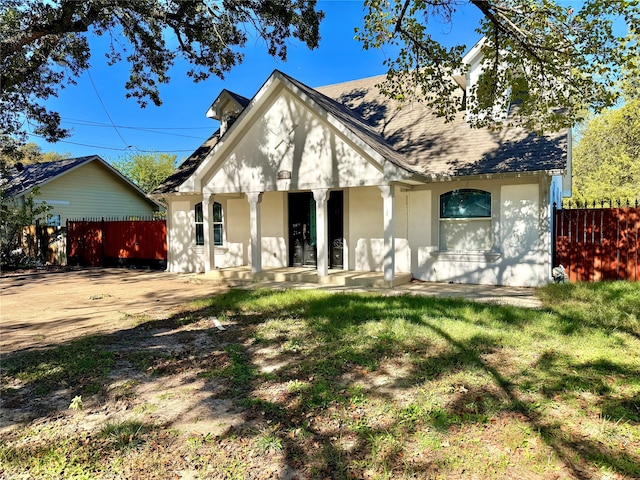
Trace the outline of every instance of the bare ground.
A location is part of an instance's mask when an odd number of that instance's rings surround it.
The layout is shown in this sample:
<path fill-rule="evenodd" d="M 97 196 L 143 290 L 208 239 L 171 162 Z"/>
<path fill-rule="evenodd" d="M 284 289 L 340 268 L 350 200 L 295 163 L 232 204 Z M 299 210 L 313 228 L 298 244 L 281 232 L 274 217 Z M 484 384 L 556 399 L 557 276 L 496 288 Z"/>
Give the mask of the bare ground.
<path fill-rule="evenodd" d="M 170 318 L 183 309 L 186 302 L 210 296 L 227 289 L 209 281 L 202 281 L 199 275 L 181 275 L 155 271 L 118 269 L 91 269 L 34 272 L 5 275 L 1 277 L 0 324 L 0 353 L 4 356 L 14 353 L 51 347 L 89 335 L 104 335 L 121 354 L 128 349 L 149 349 L 164 353 L 179 352 L 184 346 L 182 342 L 188 336 L 191 345 L 197 344 L 206 349 L 211 337 L 199 331 L 201 323 L 182 327 L 181 332 L 159 329 L 149 331 L 132 329 L 141 320 L 160 320 Z M 112 382 L 105 387 L 118 401 L 103 403 L 97 398 L 89 399 L 82 417 L 82 425 L 68 423 L 73 412 L 68 409 L 72 395 L 65 384 L 54 395 L 33 402 L 28 396 L 12 400 L 21 407 L 0 403 L 0 434 L 20 427 L 22 422 L 37 418 L 40 414 L 55 411 L 63 412 L 56 421 L 60 433 L 64 426 L 89 431 L 114 417 L 121 421 L 132 415 L 135 405 L 150 405 L 160 413 L 150 415 L 150 420 L 188 431 L 214 432 L 237 422 L 229 405 L 213 404 L 211 388 L 203 389 L 203 380 L 196 378 L 194 370 L 185 367 L 183 375 L 178 371 L 169 377 L 158 377 L 151 380 L 125 362 L 120 362 L 110 375 Z M 19 388 L 17 384 L 3 387 Z"/>
<path fill-rule="evenodd" d="M 69 270 L 39 271 L 3 275 L 0 280 L 0 352 L 4 354 L 20 350 L 51 345 L 89 334 L 113 332 L 121 328 L 128 317 L 143 314 L 156 318 L 167 318 L 173 313 L 175 306 L 219 292 L 224 289 L 212 282 L 204 282 L 199 274 L 175 274 L 156 271 L 120 269 L 71 269 Z"/>

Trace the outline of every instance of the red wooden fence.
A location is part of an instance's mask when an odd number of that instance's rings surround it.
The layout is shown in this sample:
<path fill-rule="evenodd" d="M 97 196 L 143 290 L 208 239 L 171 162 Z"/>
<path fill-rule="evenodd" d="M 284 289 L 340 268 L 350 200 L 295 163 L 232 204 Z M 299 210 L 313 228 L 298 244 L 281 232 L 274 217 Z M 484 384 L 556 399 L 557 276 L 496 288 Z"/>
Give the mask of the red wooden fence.
<path fill-rule="evenodd" d="M 584 208 L 554 209 L 554 232 L 555 244 L 553 266 L 563 265 L 567 271 L 570 281 L 624 280 L 640 281 L 640 206 L 621 208 Z"/>
<path fill-rule="evenodd" d="M 166 221 L 162 220 L 76 220 L 67 222 L 67 253 L 68 263 L 86 266 L 139 266 L 162 267 L 167 261 Z"/>

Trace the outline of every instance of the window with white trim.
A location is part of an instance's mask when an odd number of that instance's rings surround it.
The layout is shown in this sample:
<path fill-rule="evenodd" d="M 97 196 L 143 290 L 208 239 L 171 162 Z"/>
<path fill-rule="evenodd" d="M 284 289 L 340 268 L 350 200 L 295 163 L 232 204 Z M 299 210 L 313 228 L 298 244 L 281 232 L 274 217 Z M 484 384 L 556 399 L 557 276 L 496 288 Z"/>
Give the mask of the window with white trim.
<path fill-rule="evenodd" d="M 224 242 L 223 214 L 222 204 L 218 202 L 213 202 L 213 215 L 212 219 L 213 233 L 214 246 L 223 246 Z"/>
<path fill-rule="evenodd" d="M 441 251 L 464 252 L 479 252 L 491 250 L 492 243 L 491 202 L 491 192 L 474 189 L 458 189 L 440 195 L 440 230 L 439 247 Z"/>
<path fill-rule="evenodd" d="M 196 245 L 199 246 L 204 245 L 204 227 L 203 206 L 202 202 L 195 204 L 194 209 L 195 235 Z"/>

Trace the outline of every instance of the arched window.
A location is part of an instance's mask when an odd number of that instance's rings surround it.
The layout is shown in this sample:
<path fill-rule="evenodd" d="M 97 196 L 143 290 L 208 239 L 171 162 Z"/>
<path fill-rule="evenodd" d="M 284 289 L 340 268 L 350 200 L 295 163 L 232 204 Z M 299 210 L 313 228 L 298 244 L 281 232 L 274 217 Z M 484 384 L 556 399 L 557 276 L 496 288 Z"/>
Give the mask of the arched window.
<path fill-rule="evenodd" d="M 474 189 L 458 189 L 440 195 L 440 250 L 447 251 L 486 251 L 491 250 L 492 241 L 491 236 L 491 192 Z"/>

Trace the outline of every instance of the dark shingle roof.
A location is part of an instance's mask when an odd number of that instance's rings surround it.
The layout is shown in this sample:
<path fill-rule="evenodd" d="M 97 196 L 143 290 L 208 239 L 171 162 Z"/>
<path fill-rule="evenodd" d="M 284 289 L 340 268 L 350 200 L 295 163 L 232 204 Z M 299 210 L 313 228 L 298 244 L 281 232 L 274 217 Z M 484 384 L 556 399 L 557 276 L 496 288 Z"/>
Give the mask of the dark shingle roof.
<path fill-rule="evenodd" d="M 8 197 L 13 197 L 23 195 L 27 193 L 32 189 L 36 187 L 42 186 L 60 176 L 91 162 L 98 162 L 109 172 L 120 181 L 127 185 L 129 189 L 135 192 L 156 208 L 162 206 L 146 195 L 144 191 L 106 162 L 99 155 L 91 155 L 47 162 L 30 164 L 23 166 L 21 172 L 14 168 L 12 174 L 8 177 L 6 183 L 2 186 L 5 190 L 4 194 Z"/>
<path fill-rule="evenodd" d="M 25 165 L 22 169 L 22 171 L 14 170 L 7 180 L 5 194 L 9 197 L 20 195 L 30 190 L 35 187 L 42 185 L 64 173 L 83 164 L 101 158 L 95 155 L 47 162 Z"/>
<path fill-rule="evenodd" d="M 498 131 L 471 128 L 465 120 L 465 112 L 460 112 L 453 122 L 446 122 L 421 103 L 400 103 L 382 95 L 376 85 L 384 80 L 384 76 L 372 77 L 313 89 L 277 70 L 275 71 L 328 113 L 336 118 L 347 128 L 384 158 L 407 170 L 427 177 L 440 176 L 458 176 L 560 170 L 565 169 L 567 156 L 567 131 L 541 136 L 523 129 L 506 127 Z M 218 130 L 182 164 L 174 174 L 169 177 L 152 194 L 157 196 L 173 192 L 194 172 L 219 141 L 220 135 Z M 251 101 L 228 90 L 241 105 L 246 107 Z"/>
<path fill-rule="evenodd" d="M 218 142 L 220 137 L 220 130 L 217 130 L 192 154 L 160 185 L 150 193 L 150 195 L 160 197 L 163 195 L 175 192 L 178 188 L 198 167 L 204 160 Z"/>
<path fill-rule="evenodd" d="M 465 112 L 459 112 L 453 122 L 446 123 L 443 118 L 438 117 L 425 105 L 417 102 L 401 104 L 380 94 L 376 85 L 384 80 L 384 75 L 318 88 L 317 90 L 348 107 L 352 113 L 360 117 L 377 132 L 391 148 L 400 153 L 409 169 L 430 176 L 452 176 L 552 170 L 566 168 L 567 131 L 542 137 L 521 128 L 508 127 L 495 131 L 485 128 L 481 129 L 471 128 L 465 120 Z"/>
<path fill-rule="evenodd" d="M 251 100 L 247 98 L 231 91 L 225 89 L 243 108 L 247 106 L 250 101 Z"/>

